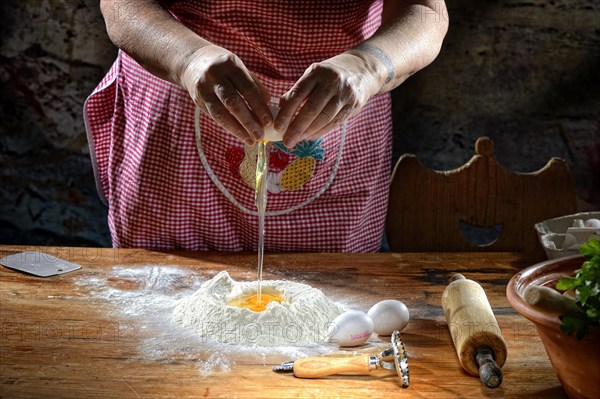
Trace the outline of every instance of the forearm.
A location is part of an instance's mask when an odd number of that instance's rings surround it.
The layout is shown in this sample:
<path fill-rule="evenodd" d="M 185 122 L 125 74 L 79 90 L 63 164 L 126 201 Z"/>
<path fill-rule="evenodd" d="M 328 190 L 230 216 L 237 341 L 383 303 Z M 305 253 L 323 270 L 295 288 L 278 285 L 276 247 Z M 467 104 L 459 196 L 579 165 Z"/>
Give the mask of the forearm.
<path fill-rule="evenodd" d="M 155 0 L 101 0 L 100 7 L 104 17 L 108 34 L 113 43 L 135 59 L 141 65 L 152 74 L 173 83 L 180 84 L 181 75 L 188 61 L 196 51 L 210 43 L 200 37 L 176 20 Z"/>
<path fill-rule="evenodd" d="M 448 28 L 448 16 L 444 1 L 440 0 L 425 0 L 417 3 L 413 1 L 387 0 L 384 5 L 382 25 L 372 37 L 346 52 L 362 59 L 370 72 L 378 83 L 378 92 L 389 91 L 398 86 L 410 76 L 430 64 L 437 56 L 440 50 L 442 42 Z"/>
<path fill-rule="evenodd" d="M 101 8 L 111 40 L 147 70 L 154 75 L 183 87 L 200 110 L 211 117 L 226 130 L 251 146 L 262 137 L 263 127 L 272 123 L 272 115 L 267 105 L 269 94 L 260 83 L 250 73 L 239 58 L 224 48 L 213 44 L 199 36 L 176 20 L 155 0 L 101 0 Z"/>

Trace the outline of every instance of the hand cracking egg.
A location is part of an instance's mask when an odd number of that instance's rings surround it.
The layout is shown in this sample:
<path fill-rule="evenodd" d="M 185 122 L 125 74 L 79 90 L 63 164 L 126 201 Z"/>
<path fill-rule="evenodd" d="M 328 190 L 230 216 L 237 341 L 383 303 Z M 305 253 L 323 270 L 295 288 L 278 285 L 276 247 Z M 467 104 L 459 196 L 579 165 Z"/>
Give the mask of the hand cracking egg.
<path fill-rule="evenodd" d="M 402 331 L 405 328 L 409 320 L 409 311 L 405 304 L 396 300 L 385 300 L 376 304 L 368 311 L 367 315 L 372 319 L 375 333 L 384 336 L 391 335 L 394 330 Z"/>
<path fill-rule="evenodd" d="M 350 310 L 336 317 L 329 327 L 327 336 L 329 342 L 336 343 L 340 346 L 357 346 L 366 342 L 373 332 L 373 321 L 364 312 L 356 310 Z"/>
<path fill-rule="evenodd" d="M 283 140 L 283 132 L 280 132 L 274 129 L 273 125 L 272 124 L 264 128 L 264 135 L 263 139 L 265 140 L 274 142 Z"/>
<path fill-rule="evenodd" d="M 272 124 L 264 127 L 264 140 L 274 142 L 278 141 L 282 141 L 283 139 L 284 132 L 277 131 Z M 273 99 L 271 100 L 274 104 L 270 106 L 270 108 L 273 118 L 273 120 L 277 117 L 279 109 L 278 106 L 278 99 Z"/>

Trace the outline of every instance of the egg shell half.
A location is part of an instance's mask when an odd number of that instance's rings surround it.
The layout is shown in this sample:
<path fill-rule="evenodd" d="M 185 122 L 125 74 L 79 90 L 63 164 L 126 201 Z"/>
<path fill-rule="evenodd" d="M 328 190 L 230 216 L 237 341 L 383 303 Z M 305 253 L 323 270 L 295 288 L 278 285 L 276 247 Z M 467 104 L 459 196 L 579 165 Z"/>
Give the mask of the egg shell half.
<path fill-rule="evenodd" d="M 280 141 L 282 141 L 284 133 L 278 131 L 273 128 L 273 125 L 271 125 L 265 128 L 264 129 L 264 135 L 263 139 L 273 142 Z"/>
<path fill-rule="evenodd" d="M 350 310 L 336 317 L 329 327 L 328 332 L 328 342 L 336 343 L 340 346 L 357 346 L 362 344 L 368 340 L 374 330 L 373 321 L 364 312 L 356 310 Z"/>
<path fill-rule="evenodd" d="M 402 331 L 405 328 L 409 320 L 409 311 L 405 304 L 397 300 L 385 300 L 373 305 L 366 314 L 372 319 L 374 327 L 374 332 L 379 335 L 391 335 L 394 330 Z"/>
<path fill-rule="evenodd" d="M 563 246 L 563 250 L 575 248 L 579 245 L 576 238 L 573 234 L 567 233 L 565 235 Z"/>
<path fill-rule="evenodd" d="M 268 141 L 275 142 L 283 140 L 284 132 L 276 131 L 272 123 L 270 125 L 264 128 L 264 139 Z M 274 120 L 277 117 L 279 110 L 277 105 L 271 105 L 270 109 Z"/>

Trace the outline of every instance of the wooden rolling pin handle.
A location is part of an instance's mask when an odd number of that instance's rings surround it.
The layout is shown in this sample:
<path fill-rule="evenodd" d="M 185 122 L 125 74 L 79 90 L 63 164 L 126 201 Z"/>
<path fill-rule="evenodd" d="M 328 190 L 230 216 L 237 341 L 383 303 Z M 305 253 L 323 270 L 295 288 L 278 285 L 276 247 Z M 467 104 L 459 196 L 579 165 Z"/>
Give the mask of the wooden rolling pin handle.
<path fill-rule="evenodd" d="M 477 350 L 476 359 L 477 364 L 479 367 L 479 375 L 482 382 L 489 388 L 495 388 L 501 385 L 503 379 L 502 370 L 495 361 L 493 351 L 488 347 L 481 347 Z"/>
<path fill-rule="evenodd" d="M 369 374 L 369 372 L 377 367 L 377 357 L 368 355 L 359 355 L 361 356 L 343 357 L 309 357 L 296 360 L 293 367 L 294 375 L 300 378 L 318 378 L 338 374 L 356 374 L 360 375 Z"/>

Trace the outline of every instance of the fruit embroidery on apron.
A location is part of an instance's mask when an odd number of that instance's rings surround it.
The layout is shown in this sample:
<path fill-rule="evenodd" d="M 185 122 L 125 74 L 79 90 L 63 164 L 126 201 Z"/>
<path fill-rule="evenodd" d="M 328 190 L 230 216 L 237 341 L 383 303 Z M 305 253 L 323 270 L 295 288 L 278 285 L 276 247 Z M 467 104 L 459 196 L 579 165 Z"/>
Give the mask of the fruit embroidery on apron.
<path fill-rule="evenodd" d="M 312 141 L 303 141 L 299 143 L 290 151 L 281 142 L 275 143 L 276 148 L 287 154 L 291 153 L 297 158 L 284 168 L 280 176 L 280 190 L 291 191 L 299 189 L 309 182 L 315 171 L 317 161 L 323 161 L 325 153 L 325 149 L 321 146 L 322 138 Z"/>
<path fill-rule="evenodd" d="M 293 191 L 301 188 L 310 181 L 316 171 L 317 161 L 323 161 L 326 150 L 321 146 L 322 138 L 312 141 L 303 141 L 297 144 L 294 149 L 289 149 L 280 142 L 272 142 L 269 160 L 269 173 L 267 179 L 267 188 L 269 192 L 274 194 L 284 191 Z M 255 179 L 257 156 L 256 146 L 251 147 L 244 144 L 244 147 L 232 147 L 227 150 L 225 156 L 230 172 L 235 176 L 239 176 L 248 187 L 255 189 Z"/>
<path fill-rule="evenodd" d="M 292 149 L 288 149 L 280 142 L 270 142 L 269 173 L 267 177 L 267 190 L 273 194 L 281 194 L 273 197 L 281 200 L 268 202 L 266 215 L 271 216 L 287 214 L 308 205 L 326 192 L 335 179 L 343 151 L 347 128 L 347 124 L 343 123 L 338 133 L 339 144 L 334 152 L 330 152 L 323 137 L 313 141 L 304 141 L 299 143 Z M 223 135 L 222 129 L 196 108 L 194 117 L 195 121 L 194 125 L 197 151 L 201 162 L 209 177 L 221 192 L 242 212 L 253 215 L 257 214 L 254 203 L 254 193 L 257 156 L 257 147 L 243 145 L 227 135 Z M 208 148 L 220 148 L 218 153 L 205 153 L 204 136 L 209 141 Z M 202 124 L 207 131 L 205 136 L 201 128 Z M 325 158 L 326 153 L 329 158 Z"/>

